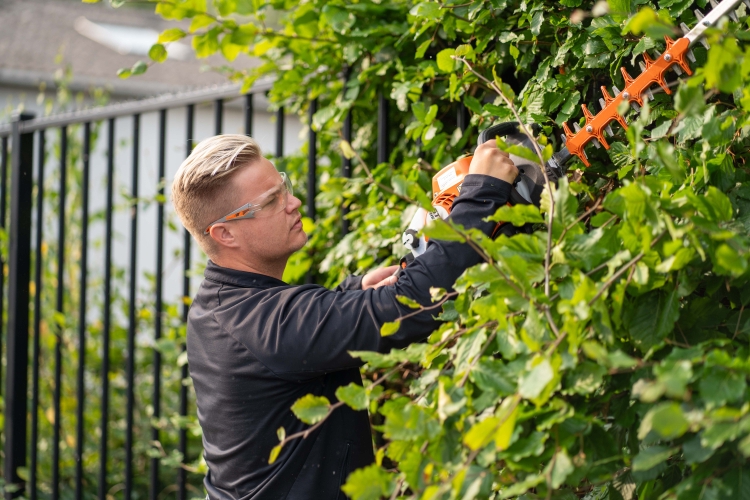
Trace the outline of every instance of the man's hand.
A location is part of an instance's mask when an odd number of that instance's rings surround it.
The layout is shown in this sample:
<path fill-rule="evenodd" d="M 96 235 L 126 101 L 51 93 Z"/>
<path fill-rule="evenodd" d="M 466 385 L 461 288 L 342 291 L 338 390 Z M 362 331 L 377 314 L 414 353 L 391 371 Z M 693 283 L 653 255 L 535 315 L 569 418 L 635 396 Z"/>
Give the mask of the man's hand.
<path fill-rule="evenodd" d="M 469 174 L 480 174 L 492 176 L 512 184 L 519 172 L 507 153 L 499 149 L 494 138 L 478 146 L 476 149 L 469 168 Z"/>
<path fill-rule="evenodd" d="M 365 275 L 362 280 L 362 289 L 365 290 L 369 288 L 377 289 L 382 286 L 394 285 L 397 281 L 397 277 L 393 275 L 399 267 L 398 265 L 391 266 L 377 269 L 370 272 Z"/>

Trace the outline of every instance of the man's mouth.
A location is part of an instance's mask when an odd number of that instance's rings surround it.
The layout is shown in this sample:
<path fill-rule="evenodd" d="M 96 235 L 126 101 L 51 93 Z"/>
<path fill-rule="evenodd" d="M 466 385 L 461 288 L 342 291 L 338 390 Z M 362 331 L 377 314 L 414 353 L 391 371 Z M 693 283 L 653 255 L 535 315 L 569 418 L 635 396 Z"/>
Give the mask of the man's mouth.
<path fill-rule="evenodd" d="M 301 216 L 298 216 L 296 221 L 295 222 L 292 227 L 292 229 L 301 229 L 302 227 L 301 220 Z"/>

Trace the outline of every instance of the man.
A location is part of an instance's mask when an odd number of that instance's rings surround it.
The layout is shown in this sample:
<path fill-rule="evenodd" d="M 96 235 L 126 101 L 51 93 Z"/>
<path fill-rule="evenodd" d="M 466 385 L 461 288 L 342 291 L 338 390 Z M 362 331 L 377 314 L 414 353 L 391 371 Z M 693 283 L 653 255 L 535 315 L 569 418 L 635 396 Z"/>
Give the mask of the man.
<path fill-rule="evenodd" d="M 374 271 L 362 277 L 349 277 L 333 291 L 316 285 L 289 286 L 281 280 L 289 256 L 307 243 L 299 214 L 300 201 L 293 196 L 290 180 L 262 156 L 256 142 L 243 135 L 220 135 L 202 141 L 179 168 L 172 187 L 173 201 L 179 217 L 209 258 L 204 280 L 191 306 L 188 321 L 187 346 L 190 371 L 195 388 L 208 472 L 204 482 L 210 499 L 328 499 L 345 498 L 340 488 L 349 473 L 374 461 L 368 413 L 340 407 L 309 437 L 288 442 L 273 465 L 268 463 L 270 451 L 279 442 L 275 431 L 282 426 L 288 435 L 308 428 L 289 411 L 295 400 L 309 393 L 336 401 L 335 392 L 339 386 L 361 382 L 359 360 L 351 357 L 347 351 L 364 350 L 385 352 L 423 339 L 438 326 L 428 311 L 404 319 L 397 334 L 382 338 L 379 333 L 382 324 L 413 312 L 398 302 L 397 295 L 405 295 L 424 305 L 430 305 L 429 287 L 451 288 L 458 276 L 467 268 L 480 262 L 479 256 L 467 244 L 431 240 L 427 252 L 407 267 L 397 280 L 392 275 L 396 266 Z M 459 196 L 454 203 L 451 219 L 467 228 L 479 228 L 489 235 L 495 223 L 483 221 L 506 202 L 518 170 L 492 140 L 478 147 Z"/>

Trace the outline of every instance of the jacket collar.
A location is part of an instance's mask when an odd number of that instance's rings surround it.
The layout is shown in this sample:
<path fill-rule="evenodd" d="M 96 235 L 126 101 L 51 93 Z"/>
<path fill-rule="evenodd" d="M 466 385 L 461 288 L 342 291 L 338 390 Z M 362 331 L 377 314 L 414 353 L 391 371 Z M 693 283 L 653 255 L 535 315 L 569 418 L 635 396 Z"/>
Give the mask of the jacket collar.
<path fill-rule="evenodd" d="M 286 286 L 287 283 L 270 276 L 223 267 L 216 264 L 209 259 L 203 276 L 207 279 L 226 284 L 247 288 L 270 288 L 280 286 Z"/>

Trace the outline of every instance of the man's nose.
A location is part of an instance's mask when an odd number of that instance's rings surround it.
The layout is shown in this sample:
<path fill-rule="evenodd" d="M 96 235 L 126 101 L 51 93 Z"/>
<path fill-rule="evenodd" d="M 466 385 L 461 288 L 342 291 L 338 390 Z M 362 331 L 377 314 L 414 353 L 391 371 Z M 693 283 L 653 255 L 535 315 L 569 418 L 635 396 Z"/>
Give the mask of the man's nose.
<path fill-rule="evenodd" d="M 291 213 L 296 210 L 301 206 L 301 201 L 295 196 L 291 194 L 287 194 L 288 198 L 287 201 L 286 212 Z"/>

